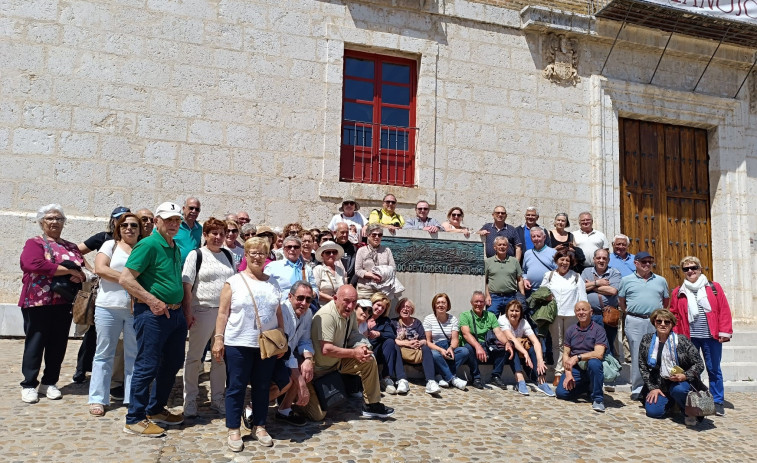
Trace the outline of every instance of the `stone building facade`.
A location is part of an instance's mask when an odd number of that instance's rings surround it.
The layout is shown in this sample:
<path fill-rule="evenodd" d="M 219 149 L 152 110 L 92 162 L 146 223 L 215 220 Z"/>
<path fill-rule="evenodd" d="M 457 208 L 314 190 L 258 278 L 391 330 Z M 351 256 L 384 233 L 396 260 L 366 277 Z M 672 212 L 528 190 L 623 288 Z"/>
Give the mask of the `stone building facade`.
<path fill-rule="evenodd" d="M 355 195 L 367 209 L 376 207 L 387 190 L 397 195 L 402 213 L 410 214 L 417 199 L 426 199 L 439 220 L 452 205 L 465 209 L 465 222 L 474 228 L 489 220 L 494 205 L 506 204 L 512 224 L 519 224 L 527 206 L 537 205 L 547 226 L 556 212 L 566 211 L 575 222 L 580 211 L 593 210 L 596 228 L 610 236 L 621 231 L 619 117 L 704 129 L 707 137 L 713 276 L 726 287 L 737 317 L 745 321 L 757 318 L 757 243 L 757 213 L 752 205 L 757 195 L 757 79 L 753 72 L 737 96 L 733 96 L 754 61 L 754 50 L 723 43 L 697 85 L 717 42 L 676 34 L 667 46 L 668 33 L 627 24 L 614 42 L 620 23 L 591 17 L 590 1 L 359 0 L 7 0 L 0 12 L 0 221 L 5 231 L 0 239 L 0 302 L 14 305 L 20 285 L 18 255 L 25 239 L 39 231 L 32 215 L 41 204 L 61 202 L 70 218 L 63 236 L 78 243 L 102 227 L 114 205 L 154 208 L 159 202 L 195 195 L 204 203 L 202 217 L 247 209 L 254 223 L 281 225 L 296 220 L 311 226 L 325 225 L 344 195 Z M 410 187 L 340 181 L 345 53 L 360 52 L 411 60 L 415 63 L 414 110 L 414 165 Z"/>

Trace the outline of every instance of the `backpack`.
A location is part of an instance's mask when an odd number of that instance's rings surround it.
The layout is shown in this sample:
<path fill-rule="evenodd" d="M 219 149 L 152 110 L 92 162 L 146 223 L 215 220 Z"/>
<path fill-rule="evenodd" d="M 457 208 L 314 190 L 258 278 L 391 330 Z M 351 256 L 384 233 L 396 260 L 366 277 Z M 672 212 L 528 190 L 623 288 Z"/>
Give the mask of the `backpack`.
<path fill-rule="evenodd" d="M 200 268 L 202 263 L 202 253 L 200 247 L 194 250 L 196 255 L 195 272 L 195 277 L 194 282 L 192 286 L 193 293 L 196 286 Z M 221 248 L 221 250 L 224 254 L 228 260 L 232 268 L 235 272 L 237 271 L 234 265 L 234 261 L 230 251 L 225 248 Z"/>

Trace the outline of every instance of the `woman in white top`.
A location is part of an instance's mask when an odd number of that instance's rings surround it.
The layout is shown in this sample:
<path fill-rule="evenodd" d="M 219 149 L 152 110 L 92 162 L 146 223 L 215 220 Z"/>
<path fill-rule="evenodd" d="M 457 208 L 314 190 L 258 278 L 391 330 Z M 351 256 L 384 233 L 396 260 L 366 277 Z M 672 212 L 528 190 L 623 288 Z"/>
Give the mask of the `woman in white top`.
<path fill-rule="evenodd" d="M 433 313 L 426 316 L 423 322 L 427 344 L 431 351 L 436 371 L 443 379 L 438 383 L 442 387 L 449 387 L 450 384 L 461 390 L 465 389 L 467 381 L 457 377 L 456 373 L 460 366 L 468 361 L 470 351 L 459 346 L 459 320 L 455 316 L 448 313 L 451 308 L 449 296 L 445 293 L 438 293 L 432 299 L 432 307 Z"/>
<path fill-rule="evenodd" d="M 97 345 L 93 363 L 89 394 L 89 413 L 95 416 L 104 416 L 105 406 L 109 405 L 111 379 L 116 348 L 120 336 L 123 331 L 124 373 L 124 404 L 129 404 L 131 381 L 137 349 L 136 337 L 133 325 L 133 316 L 131 310 L 131 298 L 127 291 L 117 282 L 133 247 L 141 236 L 141 224 L 139 218 L 131 212 L 122 214 L 116 222 L 113 232 L 114 239 L 104 242 L 95 258 L 95 271 L 101 278 L 95 304 L 95 326 L 97 334 Z"/>
<path fill-rule="evenodd" d="M 459 207 L 453 207 L 448 211 L 447 218 L 448 220 L 441 224 L 442 228 L 447 232 L 452 232 L 463 233 L 465 237 L 469 237 L 471 232 L 469 228 L 462 225 L 464 214 L 463 210 Z"/>
<path fill-rule="evenodd" d="M 222 287 L 227 279 L 236 273 L 232 252 L 224 248 L 228 228 L 225 222 L 212 217 L 203 223 L 203 239 L 206 245 L 189 253 L 185 260 L 182 273 L 182 279 L 184 294 L 182 305 L 189 330 L 188 335 L 188 345 L 185 359 L 183 380 L 184 408 L 184 415 L 188 417 L 198 416 L 197 400 L 199 391 L 199 377 L 205 347 L 214 333 Z M 226 365 L 222 362 L 211 362 L 210 380 L 211 408 L 221 414 L 225 414 L 224 393 L 226 382 Z"/>
<path fill-rule="evenodd" d="M 333 216 L 333 217 L 328 225 L 328 229 L 334 232 L 338 223 L 346 223 L 350 226 L 349 241 L 353 243 L 358 243 L 361 239 L 363 235 L 363 229 L 369 221 L 358 212 L 360 205 L 353 197 L 345 197 L 339 209 L 340 213 Z"/>
<path fill-rule="evenodd" d="M 552 338 L 552 347 L 554 362 L 555 376 L 553 385 L 557 384 L 563 372 L 563 350 L 564 334 L 570 326 L 577 323 L 574 310 L 576 303 L 580 301 L 588 301 L 584 281 L 579 274 L 570 269 L 576 264 L 575 256 L 572 252 L 563 250 L 556 252 L 553 258 L 557 265 L 557 270 L 551 271 L 545 274 L 541 285 L 549 288 L 557 304 L 558 312 L 556 319 L 550 326 L 550 334 Z"/>
<path fill-rule="evenodd" d="M 500 327 L 509 341 L 513 343 L 515 353 L 512 358 L 507 360 L 518 381 L 517 390 L 523 395 L 529 395 L 529 391 L 525 381 L 523 361 L 530 370 L 530 379 L 537 383 L 537 390 L 551 397 L 556 395 L 545 381 L 546 366 L 543 359 L 541 344 L 523 314 L 523 308 L 520 302 L 512 299 L 506 306 L 504 314 L 499 317 L 498 322 Z M 530 347 L 526 348 L 520 340 L 524 338 L 528 340 Z"/>
<path fill-rule="evenodd" d="M 238 240 L 240 233 L 240 226 L 234 221 L 228 220 L 226 223 L 227 228 L 225 237 L 224 248 L 231 252 L 234 260 L 234 270 L 238 269 L 240 264 L 244 257 L 244 251 L 243 246 L 239 245 Z"/>
<path fill-rule="evenodd" d="M 316 252 L 316 259 L 323 263 L 314 269 L 313 273 L 319 290 L 319 301 L 321 305 L 324 305 L 332 300 L 338 288 L 346 283 L 346 271 L 341 262 L 344 252 L 341 246 L 332 241 L 327 241 L 322 244 Z"/>
<path fill-rule="evenodd" d="M 252 436 L 264 446 L 273 446 L 273 441 L 265 428 L 268 409 L 269 388 L 276 363 L 276 356 L 261 360 L 259 336 L 262 331 L 285 327 L 280 305 L 281 291 L 276 282 L 263 272 L 265 261 L 270 251 L 268 239 L 256 237 L 247 240 L 244 246 L 247 266 L 245 270 L 229 278 L 222 288 L 212 352 L 215 361 L 220 362 L 225 358 L 228 375 L 228 385 L 225 402 L 228 437 L 227 444 L 232 451 L 239 452 L 244 446 L 241 438 L 240 427 L 247 384 L 252 384 L 251 400 L 253 405 Z M 261 327 L 257 324 L 256 311 L 259 315 Z"/>

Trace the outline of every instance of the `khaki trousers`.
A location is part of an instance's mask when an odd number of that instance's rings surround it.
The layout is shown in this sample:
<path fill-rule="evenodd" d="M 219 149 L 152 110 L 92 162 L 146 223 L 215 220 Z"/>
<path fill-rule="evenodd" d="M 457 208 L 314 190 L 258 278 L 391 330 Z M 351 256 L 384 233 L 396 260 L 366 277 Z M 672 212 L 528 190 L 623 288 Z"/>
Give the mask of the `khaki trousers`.
<path fill-rule="evenodd" d="M 578 320 L 575 316 L 560 316 L 558 315 L 555 320 L 550 326 L 550 333 L 552 338 L 553 358 L 555 362 L 554 369 L 555 375 L 562 375 L 564 372 L 563 362 L 564 344 L 564 337 L 566 332 L 569 327 L 576 324 Z"/>
<path fill-rule="evenodd" d="M 368 361 L 361 363 L 354 359 L 342 359 L 338 368 L 340 373 L 360 376 L 363 388 L 364 401 L 369 404 L 380 402 L 381 396 L 380 390 L 378 368 L 375 358 L 372 358 Z M 326 417 L 326 412 L 322 410 L 313 386 L 313 382 L 318 378 L 330 372 L 326 371 L 315 375 L 314 381 L 308 383 L 309 397 L 309 401 L 307 405 L 300 408 L 300 412 L 307 418 L 312 421 L 321 421 Z"/>

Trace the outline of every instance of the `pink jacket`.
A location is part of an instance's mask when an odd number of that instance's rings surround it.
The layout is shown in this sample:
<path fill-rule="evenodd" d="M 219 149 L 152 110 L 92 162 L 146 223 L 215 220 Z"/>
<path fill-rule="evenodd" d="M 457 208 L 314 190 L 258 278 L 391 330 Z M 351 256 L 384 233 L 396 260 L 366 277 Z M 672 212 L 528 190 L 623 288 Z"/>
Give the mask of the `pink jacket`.
<path fill-rule="evenodd" d="M 714 339 L 721 337 L 731 338 L 733 333 L 732 322 L 732 316 L 729 304 L 720 283 L 712 282 L 717 292 L 717 296 L 713 293 L 712 288 L 708 283 L 706 289 L 708 300 L 712 310 L 706 315 L 711 334 Z M 688 318 L 688 302 L 687 298 L 680 290 L 680 286 L 674 289 L 671 296 L 670 309 L 672 313 L 676 316 L 677 322 L 673 329 L 674 332 L 689 337 L 690 335 L 690 328 Z"/>

